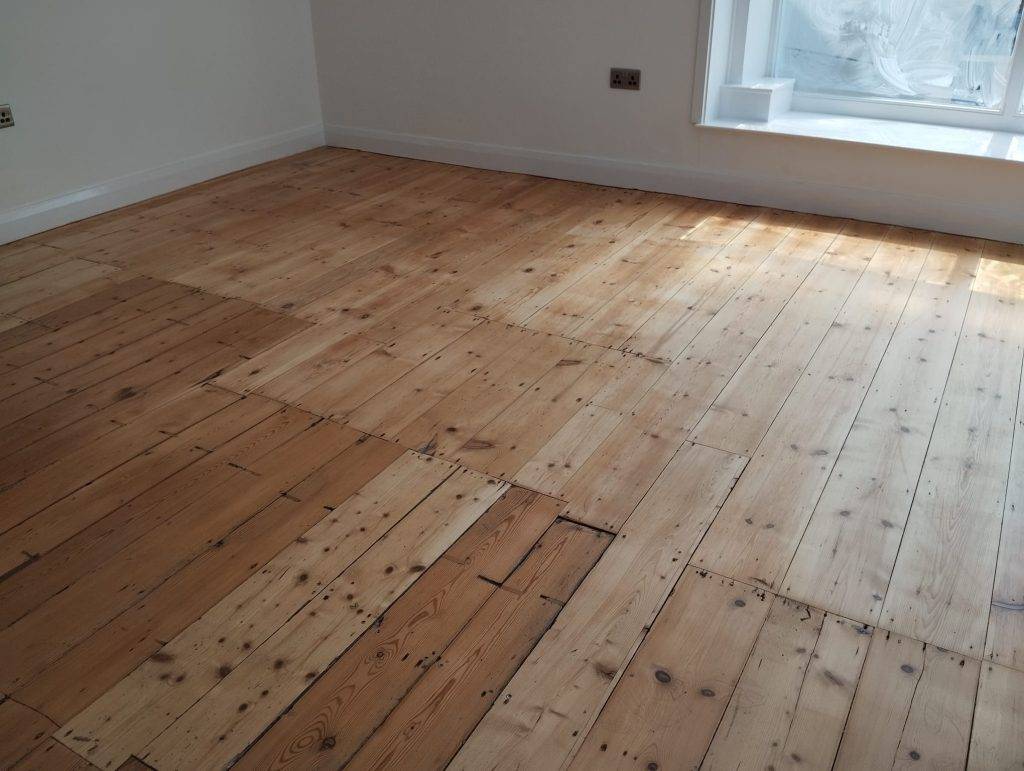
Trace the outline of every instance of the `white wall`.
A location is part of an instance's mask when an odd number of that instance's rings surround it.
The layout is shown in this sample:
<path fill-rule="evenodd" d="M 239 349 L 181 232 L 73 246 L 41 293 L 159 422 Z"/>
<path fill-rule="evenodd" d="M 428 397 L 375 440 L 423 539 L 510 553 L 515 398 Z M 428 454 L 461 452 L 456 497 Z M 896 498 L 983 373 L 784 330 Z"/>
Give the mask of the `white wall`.
<path fill-rule="evenodd" d="M 0 131 L 0 242 L 257 162 L 322 144 L 322 124 L 317 90 L 308 0 L 0 0 L 0 102 L 13 104 L 16 126 Z"/>
<path fill-rule="evenodd" d="M 311 0 L 322 105 L 329 143 L 452 161 L 872 219 L 1024 241 L 1024 164 L 788 137 L 777 137 L 693 127 L 690 121 L 699 0 L 516 0 L 373 0 Z M 641 92 L 612 91 L 606 86 L 609 66 L 640 67 L 643 71 Z"/>

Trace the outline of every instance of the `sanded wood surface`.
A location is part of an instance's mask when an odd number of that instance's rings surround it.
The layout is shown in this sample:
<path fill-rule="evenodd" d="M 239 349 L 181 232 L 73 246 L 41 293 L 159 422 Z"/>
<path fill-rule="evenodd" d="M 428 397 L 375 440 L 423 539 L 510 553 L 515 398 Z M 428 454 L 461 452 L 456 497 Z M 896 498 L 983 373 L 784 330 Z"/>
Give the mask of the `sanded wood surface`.
<path fill-rule="evenodd" d="M 324 148 L 262 165 L 0 247 L 0 767 L 20 769 L 330 769 L 1020 768 L 1024 715 L 1024 247 L 869 223 Z"/>

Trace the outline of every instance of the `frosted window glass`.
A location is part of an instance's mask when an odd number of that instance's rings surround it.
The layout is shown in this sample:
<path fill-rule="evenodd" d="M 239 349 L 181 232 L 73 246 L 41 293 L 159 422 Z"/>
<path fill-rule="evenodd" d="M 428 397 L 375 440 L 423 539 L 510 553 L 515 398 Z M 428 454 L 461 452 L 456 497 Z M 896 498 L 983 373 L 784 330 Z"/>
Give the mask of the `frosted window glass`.
<path fill-rule="evenodd" d="M 1005 95 L 1013 48 L 1024 4 L 1021 0 L 782 0 L 775 68 L 777 76 L 795 78 L 797 91 L 900 99 L 991 108 L 1000 107 Z"/>

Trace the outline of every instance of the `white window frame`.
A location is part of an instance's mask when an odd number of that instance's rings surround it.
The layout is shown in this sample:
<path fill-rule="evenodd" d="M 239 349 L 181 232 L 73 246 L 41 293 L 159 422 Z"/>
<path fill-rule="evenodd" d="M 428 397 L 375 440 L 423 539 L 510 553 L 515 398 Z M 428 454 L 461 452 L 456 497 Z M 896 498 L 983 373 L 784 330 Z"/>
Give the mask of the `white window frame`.
<path fill-rule="evenodd" d="M 1004 105 L 999 109 L 922 103 L 917 101 L 875 97 L 838 95 L 795 91 L 782 79 L 774 77 L 781 0 L 706 0 L 702 5 L 702 34 L 698 56 L 698 72 L 704 75 L 707 86 L 696 93 L 694 110 L 701 123 L 718 117 L 769 121 L 783 113 L 804 113 L 924 124 L 1024 134 L 1024 114 L 1021 103 L 1024 90 L 1024 33 L 1019 33 L 1015 45 Z M 770 100 L 782 106 L 767 107 Z"/>

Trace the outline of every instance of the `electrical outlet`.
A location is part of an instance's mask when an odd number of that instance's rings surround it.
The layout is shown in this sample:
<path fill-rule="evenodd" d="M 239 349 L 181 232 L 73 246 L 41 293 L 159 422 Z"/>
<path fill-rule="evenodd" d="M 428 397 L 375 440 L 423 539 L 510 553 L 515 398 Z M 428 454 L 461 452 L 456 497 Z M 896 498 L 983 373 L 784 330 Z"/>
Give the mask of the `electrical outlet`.
<path fill-rule="evenodd" d="M 14 125 L 13 110 L 9 104 L 0 105 L 0 129 L 9 127 Z"/>
<path fill-rule="evenodd" d="M 610 72 L 610 87 L 614 89 L 636 90 L 640 90 L 641 71 L 637 69 L 612 68 Z"/>

